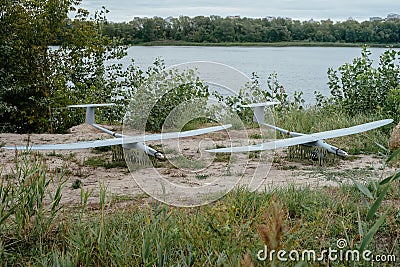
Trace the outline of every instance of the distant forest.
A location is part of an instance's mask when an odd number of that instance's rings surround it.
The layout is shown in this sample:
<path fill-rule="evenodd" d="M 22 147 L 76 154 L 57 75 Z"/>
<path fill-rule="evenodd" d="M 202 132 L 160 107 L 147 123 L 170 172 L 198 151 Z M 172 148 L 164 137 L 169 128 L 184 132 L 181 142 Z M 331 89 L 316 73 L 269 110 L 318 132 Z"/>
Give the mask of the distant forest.
<path fill-rule="evenodd" d="M 198 43 L 212 43 L 235 42 L 239 43 L 252 42 L 294 42 L 298 41 L 309 42 L 330 42 L 391 44 L 400 43 L 400 19 L 392 19 L 384 21 L 367 21 L 361 22 L 349 20 L 342 22 L 334 22 L 330 20 L 318 21 L 302 21 L 279 18 L 270 19 L 264 18 L 224 18 L 217 16 L 200 16 L 194 17 L 183 16 L 167 20 L 159 17 L 149 18 L 137 18 L 129 22 L 117 23 L 107 22 L 103 27 L 103 33 L 110 37 L 122 38 L 123 44 L 138 44 L 157 41 L 180 41 Z"/>

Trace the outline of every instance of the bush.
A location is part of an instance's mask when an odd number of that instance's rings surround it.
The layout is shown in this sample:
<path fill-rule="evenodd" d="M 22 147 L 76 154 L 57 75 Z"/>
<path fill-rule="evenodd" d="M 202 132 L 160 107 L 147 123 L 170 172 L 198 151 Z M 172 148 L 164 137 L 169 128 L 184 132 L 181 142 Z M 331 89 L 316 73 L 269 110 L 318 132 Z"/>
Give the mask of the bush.
<path fill-rule="evenodd" d="M 373 62 L 370 58 L 371 52 L 366 47 L 362 47 L 361 57 L 355 58 L 352 63 L 346 63 L 339 67 L 338 70 L 328 69 L 328 76 L 329 80 L 328 84 L 332 95 L 325 103 L 337 109 L 341 108 L 349 115 L 363 114 L 378 115 L 391 118 L 398 122 L 400 110 L 400 73 L 399 58 L 400 52 L 390 49 L 381 54 L 378 67 L 373 67 Z"/>
<path fill-rule="evenodd" d="M 180 72 L 174 69 L 166 70 L 162 61 L 156 61 L 153 67 L 147 72 L 148 76 L 144 76 L 143 73 L 137 73 L 133 75 L 135 81 L 142 81 L 136 84 L 137 88 L 130 88 L 132 96 L 129 106 L 129 116 L 125 116 L 125 126 L 135 129 L 159 132 L 166 126 L 176 128 L 181 131 L 180 121 L 188 122 L 195 118 L 206 117 L 205 108 L 209 94 L 208 90 L 208 86 L 201 82 L 196 75 L 194 70 L 188 70 Z M 164 125 L 167 118 L 170 120 Z"/>
<path fill-rule="evenodd" d="M 125 51 L 118 40 L 111 39 L 102 35 L 102 27 L 106 22 L 104 9 L 95 14 L 94 18 L 89 17 L 89 12 L 83 9 L 75 10 L 75 5 L 79 5 L 81 1 L 39 1 L 25 0 L 21 1 L 5 1 L 0 16 L 0 131 L 25 133 L 34 132 L 63 132 L 70 127 L 82 121 L 83 113 L 72 113 L 65 106 L 71 104 L 108 102 L 118 98 L 116 90 L 120 87 L 119 79 L 123 73 L 120 65 L 105 65 L 106 60 L 118 59 L 125 55 Z M 68 18 L 69 11 L 76 11 L 76 17 L 72 20 Z M 115 118 L 114 114 L 107 114 L 110 118 Z M 51 46 L 58 43 L 58 47 Z"/>

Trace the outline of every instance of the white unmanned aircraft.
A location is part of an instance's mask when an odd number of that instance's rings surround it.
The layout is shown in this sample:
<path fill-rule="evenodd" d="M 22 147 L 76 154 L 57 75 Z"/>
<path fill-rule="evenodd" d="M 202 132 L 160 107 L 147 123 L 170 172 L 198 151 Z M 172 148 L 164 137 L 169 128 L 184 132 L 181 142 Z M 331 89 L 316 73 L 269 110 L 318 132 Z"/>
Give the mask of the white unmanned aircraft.
<path fill-rule="evenodd" d="M 393 119 L 388 119 L 371 122 L 347 128 L 338 129 L 327 131 L 310 134 L 306 134 L 293 132 L 268 124 L 264 122 L 264 110 L 266 106 L 269 106 L 279 104 L 279 102 L 268 102 L 264 103 L 258 103 L 242 106 L 245 107 L 249 107 L 254 108 L 254 121 L 267 127 L 274 129 L 292 137 L 292 138 L 277 140 L 256 145 L 233 147 L 214 149 L 207 150 L 205 151 L 216 153 L 245 152 L 255 151 L 270 150 L 297 145 L 301 145 L 310 147 L 315 146 L 325 148 L 330 153 L 343 157 L 348 156 L 347 152 L 332 145 L 326 143 L 324 139 L 334 138 L 344 136 L 355 134 L 378 128 L 393 122 Z"/>
<path fill-rule="evenodd" d="M 99 147 L 117 145 L 121 145 L 125 148 L 134 148 L 142 150 L 147 154 L 158 159 L 163 159 L 164 155 L 160 152 L 146 145 L 145 142 L 149 141 L 153 141 L 171 139 L 195 136 L 217 131 L 224 130 L 229 128 L 233 125 L 226 125 L 210 127 L 182 132 L 173 132 L 157 134 L 153 134 L 138 136 L 128 136 L 114 132 L 95 124 L 94 113 L 95 107 L 110 106 L 116 105 L 112 103 L 106 104 L 93 104 L 73 105 L 67 106 L 71 108 L 86 108 L 86 123 L 89 125 L 115 137 L 115 138 L 99 140 L 60 144 L 51 144 L 27 146 L 6 146 L 2 148 L 8 149 L 27 150 L 25 149 L 36 150 L 65 150 L 82 149 Z"/>

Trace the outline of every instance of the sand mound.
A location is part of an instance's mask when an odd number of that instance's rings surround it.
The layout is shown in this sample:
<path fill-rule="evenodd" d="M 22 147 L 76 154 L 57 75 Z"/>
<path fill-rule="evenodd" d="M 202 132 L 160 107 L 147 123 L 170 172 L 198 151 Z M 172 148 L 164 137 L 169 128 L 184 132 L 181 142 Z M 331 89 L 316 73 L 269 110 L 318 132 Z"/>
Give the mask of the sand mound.
<path fill-rule="evenodd" d="M 389 148 L 392 152 L 393 151 L 400 148 L 400 122 L 393 130 L 391 136 L 389 144 Z"/>
<path fill-rule="evenodd" d="M 95 133 L 100 132 L 99 130 L 85 123 L 86 124 L 82 124 L 71 127 L 67 132 L 70 133 L 83 133 L 81 134 L 90 133 Z"/>

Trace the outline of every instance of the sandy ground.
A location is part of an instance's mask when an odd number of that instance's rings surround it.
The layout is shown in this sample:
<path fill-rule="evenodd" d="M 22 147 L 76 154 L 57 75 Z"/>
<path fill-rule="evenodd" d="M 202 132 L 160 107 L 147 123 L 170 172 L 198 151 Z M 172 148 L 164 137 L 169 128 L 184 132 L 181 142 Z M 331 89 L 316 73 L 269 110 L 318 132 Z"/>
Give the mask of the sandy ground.
<path fill-rule="evenodd" d="M 207 148 L 225 145 L 226 134 L 220 132 L 179 140 L 163 142 L 162 151 L 166 154 L 168 160 L 160 162 L 156 160 L 147 161 L 138 164 L 136 158 L 128 162 L 131 171 L 125 167 L 105 166 L 105 163 L 112 163 L 112 151 L 101 152 L 93 149 L 53 151 L 40 151 L 39 155 L 45 160 L 49 170 L 49 175 L 53 175 L 58 170 L 63 169 L 66 182 L 63 191 L 62 202 L 69 206 L 76 206 L 80 201 L 81 190 L 72 188 L 77 179 L 82 183 L 82 188 L 91 192 L 88 203 L 98 203 L 100 184 L 103 183 L 112 199 L 119 203 L 126 203 L 135 199 L 147 197 L 144 191 L 158 199 L 181 206 L 188 206 L 200 204 L 215 200 L 222 194 L 238 185 L 245 185 L 254 190 L 270 190 L 278 187 L 297 186 L 309 186 L 313 187 L 328 186 L 337 186 L 343 183 L 351 182 L 350 178 L 366 181 L 373 179 L 380 179 L 391 174 L 396 170 L 389 168 L 382 169 L 382 159 L 371 155 L 361 155 L 353 156 L 348 159 L 337 159 L 336 163 L 326 166 L 321 166 L 317 163 L 309 160 L 289 160 L 286 156 L 288 150 L 282 149 L 272 152 L 265 152 L 257 157 L 240 154 L 217 156 L 203 151 Z M 80 125 L 70 129 L 70 134 L 34 134 L 30 135 L 6 134 L 0 134 L 0 142 L 4 145 L 10 146 L 17 145 L 26 145 L 28 141 L 33 144 L 65 143 L 108 138 L 111 137 L 86 125 Z M 16 152 L 12 150 L 0 149 L 0 162 L 2 177 L 15 171 L 15 160 Z M 253 139 L 250 143 L 259 143 L 261 140 Z M 115 127 L 108 126 L 109 129 L 121 130 Z M 159 142 L 153 142 L 157 149 Z M 241 134 L 233 131 L 230 135 Z"/>

